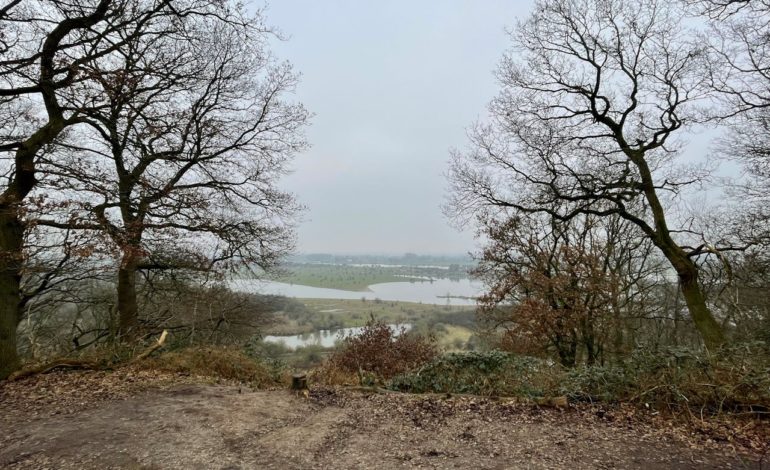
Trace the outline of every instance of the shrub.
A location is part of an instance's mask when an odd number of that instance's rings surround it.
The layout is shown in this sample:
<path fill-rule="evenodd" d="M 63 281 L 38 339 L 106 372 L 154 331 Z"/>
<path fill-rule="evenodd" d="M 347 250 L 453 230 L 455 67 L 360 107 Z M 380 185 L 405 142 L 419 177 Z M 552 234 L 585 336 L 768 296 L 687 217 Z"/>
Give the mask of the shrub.
<path fill-rule="evenodd" d="M 579 400 L 589 400 L 639 402 L 659 407 L 689 407 L 714 412 L 729 410 L 767 410 L 770 405 L 770 354 L 759 342 L 723 348 L 712 356 L 704 351 L 682 348 L 669 348 L 657 351 L 642 349 L 635 351 L 627 361 L 617 366 L 582 368 L 570 370 L 561 386 L 561 392 Z"/>
<path fill-rule="evenodd" d="M 418 370 L 395 377 L 389 384 L 391 389 L 416 393 L 434 392 L 439 393 L 465 393 L 485 395 L 525 396 L 529 397 L 548 395 L 561 369 L 550 365 L 544 361 L 536 358 L 519 356 L 501 351 L 488 352 L 471 352 L 449 353 L 435 359 Z"/>
<path fill-rule="evenodd" d="M 342 341 L 342 345 L 329 357 L 328 366 L 344 373 L 365 373 L 372 374 L 375 380 L 384 381 L 398 374 L 423 365 L 435 357 L 437 353 L 437 349 L 434 338 L 407 332 L 403 327 L 395 331 L 383 322 L 371 319 L 359 334 L 346 336 Z"/>
<path fill-rule="evenodd" d="M 629 397 L 629 393 L 635 390 L 636 377 L 627 367 L 610 366 L 575 367 L 568 371 L 559 387 L 560 395 L 567 395 L 571 400 L 586 401 L 598 401 L 613 402 L 622 400 L 622 397 Z"/>
<path fill-rule="evenodd" d="M 760 342 L 724 348 L 711 356 L 705 351 L 682 348 L 670 348 L 662 350 L 638 349 L 625 362 L 615 365 L 580 367 L 567 370 L 549 361 L 500 351 L 450 353 L 437 358 L 420 368 L 394 377 L 389 384 L 390 389 L 416 393 L 461 393 L 531 397 L 566 395 L 573 401 L 628 402 L 669 409 L 688 408 L 711 413 L 730 411 L 767 413 L 770 409 L 770 354 Z"/>

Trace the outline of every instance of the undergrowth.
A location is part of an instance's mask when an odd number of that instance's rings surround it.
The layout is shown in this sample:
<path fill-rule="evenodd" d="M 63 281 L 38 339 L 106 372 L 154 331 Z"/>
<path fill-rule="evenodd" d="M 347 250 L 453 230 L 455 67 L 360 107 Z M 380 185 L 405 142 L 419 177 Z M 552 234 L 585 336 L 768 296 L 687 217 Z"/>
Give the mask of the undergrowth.
<path fill-rule="evenodd" d="M 288 384 L 288 372 L 282 364 L 269 362 L 247 355 L 242 349 L 234 347 L 191 347 L 162 353 L 144 360 L 134 365 L 137 369 L 152 370 L 209 377 L 246 383 L 256 388 L 262 388 Z"/>
<path fill-rule="evenodd" d="M 567 372 L 558 391 L 574 400 L 593 401 L 613 401 L 632 402 L 656 407 L 679 408 L 685 407 L 711 412 L 731 411 L 764 414 L 770 411 L 770 355 L 763 343 L 749 343 L 724 348 L 713 354 L 704 351 L 684 348 L 670 348 L 659 351 L 637 350 L 625 361 L 616 365 L 574 369 Z"/>
<path fill-rule="evenodd" d="M 522 397 L 529 398 L 565 396 L 572 401 L 603 402 L 607 403 L 624 402 L 673 411 L 688 410 L 709 413 L 733 412 L 770 416 L 770 353 L 766 343 L 745 343 L 724 348 L 712 354 L 705 350 L 682 348 L 646 349 L 641 347 L 628 356 L 611 364 L 579 367 L 567 369 L 553 361 L 498 351 L 437 354 L 435 346 L 428 338 L 412 335 L 397 335 L 383 323 L 371 322 L 362 334 L 345 339 L 342 345 L 316 373 L 315 377 L 324 383 L 351 383 L 357 373 L 361 385 L 380 384 L 397 391 L 416 393 L 448 393 Z"/>
<path fill-rule="evenodd" d="M 770 355 L 762 344 L 752 343 L 725 348 L 714 354 L 683 348 L 674 348 L 656 351 L 640 349 L 618 364 L 567 369 L 549 361 L 497 351 L 446 354 L 394 378 L 387 384 L 391 389 L 410 392 L 464 393 L 523 397 L 566 396 L 573 401 L 624 402 L 674 410 L 687 409 L 710 413 L 730 412 L 749 413 L 765 416 L 770 413 Z"/>
<path fill-rule="evenodd" d="M 388 385 L 391 389 L 416 393 L 435 392 L 465 393 L 483 395 L 540 396 L 547 394 L 552 385 L 552 370 L 543 360 L 529 357 L 522 357 L 500 351 L 489 352 L 466 352 L 445 354 L 424 365 L 419 368 L 393 378 Z"/>

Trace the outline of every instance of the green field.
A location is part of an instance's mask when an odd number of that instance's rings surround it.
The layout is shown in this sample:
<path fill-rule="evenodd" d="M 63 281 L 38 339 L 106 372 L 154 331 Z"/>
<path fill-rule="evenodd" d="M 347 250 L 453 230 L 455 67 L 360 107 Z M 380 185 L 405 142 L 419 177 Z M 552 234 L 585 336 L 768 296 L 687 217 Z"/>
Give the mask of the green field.
<path fill-rule="evenodd" d="M 265 330 L 265 334 L 284 335 L 306 333 L 323 329 L 335 329 L 365 325 L 372 317 L 388 323 L 411 323 L 418 331 L 430 333 L 449 326 L 469 329 L 473 326 L 475 311 L 472 307 L 450 306 L 452 307 L 405 302 L 316 299 L 303 299 L 296 301 L 305 307 L 282 312 L 276 316 L 276 322 Z M 463 335 L 459 334 L 458 330 L 451 330 L 452 340 L 463 339 Z"/>
<path fill-rule="evenodd" d="M 288 274 L 273 279 L 280 282 L 317 287 L 330 288 L 353 291 L 367 291 L 368 286 L 376 283 L 408 281 L 413 278 L 406 277 L 412 268 L 382 267 L 368 267 L 341 265 L 304 264 L 295 264 L 286 267 Z"/>

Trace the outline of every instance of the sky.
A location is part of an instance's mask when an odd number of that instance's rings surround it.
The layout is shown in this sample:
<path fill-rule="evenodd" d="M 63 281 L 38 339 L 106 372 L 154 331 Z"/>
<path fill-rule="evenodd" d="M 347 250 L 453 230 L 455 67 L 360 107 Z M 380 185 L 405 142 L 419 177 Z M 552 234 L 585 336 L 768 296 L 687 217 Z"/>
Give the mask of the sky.
<path fill-rule="evenodd" d="M 308 207 L 298 228 L 298 251 L 308 253 L 389 253 L 460 254 L 475 250 L 472 230 L 457 231 L 440 211 L 447 195 L 447 174 L 450 149 L 467 146 L 466 130 L 473 122 L 486 116 L 486 105 L 499 89 L 492 72 L 510 43 L 505 28 L 526 17 L 532 4 L 529 0 L 443 0 L 439 1 L 277 0 L 267 6 L 266 22 L 282 31 L 287 41 L 276 41 L 272 48 L 277 57 L 290 61 L 303 76 L 295 96 L 315 115 L 306 135 L 312 147 L 294 159 L 294 172 L 283 180 L 282 187 L 296 195 L 300 203 Z"/>

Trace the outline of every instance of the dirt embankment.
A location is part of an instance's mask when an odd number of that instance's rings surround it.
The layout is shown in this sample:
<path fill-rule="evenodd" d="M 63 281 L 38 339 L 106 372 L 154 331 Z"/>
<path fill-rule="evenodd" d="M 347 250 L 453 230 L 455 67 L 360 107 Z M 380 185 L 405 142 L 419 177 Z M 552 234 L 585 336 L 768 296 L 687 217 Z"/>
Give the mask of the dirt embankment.
<path fill-rule="evenodd" d="M 197 379 L 124 373 L 60 373 L 0 385 L 0 468 L 250 469 L 255 468 L 525 468 L 761 468 L 762 439 L 743 439 L 727 430 L 705 435 L 661 419 L 618 408 L 583 407 L 560 410 L 482 398 L 393 395 L 371 395 L 339 390 L 313 390 L 309 399 L 299 398 L 284 390 L 256 391 L 234 385 L 201 384 Z M 741 436 L 769 435 L 766 422 L 746 422 Z"/>

